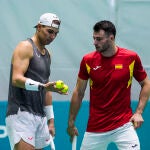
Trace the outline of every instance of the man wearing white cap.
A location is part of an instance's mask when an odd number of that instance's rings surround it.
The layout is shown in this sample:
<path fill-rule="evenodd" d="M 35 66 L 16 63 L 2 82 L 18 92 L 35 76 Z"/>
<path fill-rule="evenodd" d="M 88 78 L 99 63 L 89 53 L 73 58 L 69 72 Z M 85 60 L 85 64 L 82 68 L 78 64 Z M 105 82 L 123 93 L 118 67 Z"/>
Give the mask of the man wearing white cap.
<path fill-rule="evenodd" d="M 40 18 L 38 23 L 35 27 L 36 31 L 33 37 L 19 43 L 16 47 L 13 53 L 11 64 L 10 78 L 8 100 L 8 104 L 6 118 L 6 124 L 11 147 L 11 150 L 40 150 L 45 147 L 49 145 L 50 141 L 50 137 L 49 133 L 53 136 L 55 135 L 54 120 L 54 116 L 52 104 L 52 98 L 51 91 L 56 92 L 62 94 L 60 90 L 56 88 L 55 83 L 49 81 L 50 74 L 50 70 L 51 58 L 49 53 L 45 46 L 51 43 L 56 37 L 59 31 L 60 21 L 58 17 L 54 14 L 50 13 L 44 13 Z"/>

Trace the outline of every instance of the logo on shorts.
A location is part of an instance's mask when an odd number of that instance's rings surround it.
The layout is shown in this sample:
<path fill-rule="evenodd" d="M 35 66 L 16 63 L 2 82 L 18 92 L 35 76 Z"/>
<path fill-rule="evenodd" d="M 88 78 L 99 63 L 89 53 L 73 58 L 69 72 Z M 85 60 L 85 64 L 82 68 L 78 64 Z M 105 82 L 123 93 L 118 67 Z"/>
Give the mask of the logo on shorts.
<path fill-rule="evenodd" d="M 34 138 L 32 137 L 28 137 L 29 140 L 32 140 Z"/>
<path fill-rule="evenodd" d="M 137 144 L 133 145 L 132 144 L 132 148 L 134 148 L 138 146 Z"/>
<path fill-rule="evenodd" d="M 50 140 L 48 139 L 44 140 L 47 142 Z"/>

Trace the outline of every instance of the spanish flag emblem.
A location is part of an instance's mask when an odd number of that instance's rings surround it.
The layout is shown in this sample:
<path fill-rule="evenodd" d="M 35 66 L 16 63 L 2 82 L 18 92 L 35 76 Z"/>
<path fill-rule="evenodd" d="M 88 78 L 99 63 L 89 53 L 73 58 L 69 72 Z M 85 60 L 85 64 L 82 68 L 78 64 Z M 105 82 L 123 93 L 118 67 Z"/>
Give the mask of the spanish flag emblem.
<path fill-rule="evenodd" d="M 115 69 L 122 69 L 123 67 L 123 65 L 121 64 L 115 64 Z"/>

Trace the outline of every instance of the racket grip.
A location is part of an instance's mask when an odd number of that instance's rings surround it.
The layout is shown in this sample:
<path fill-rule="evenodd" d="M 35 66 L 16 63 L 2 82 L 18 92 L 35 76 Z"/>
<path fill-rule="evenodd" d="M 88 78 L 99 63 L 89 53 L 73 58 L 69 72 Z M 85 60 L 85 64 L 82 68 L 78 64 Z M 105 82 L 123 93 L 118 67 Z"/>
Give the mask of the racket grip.
<path fill-rule="evenodd" d="M 76 150 L 77 141 L 77 137 L 76 134 L 73 138 L 72 145 L 72 150 Z"/>
<path fill-rule="evenodd" d="M 53 139 L 53 138 L 50 134 L 50 142 L 51 150 L 55 150 L 55 145 Z"/>

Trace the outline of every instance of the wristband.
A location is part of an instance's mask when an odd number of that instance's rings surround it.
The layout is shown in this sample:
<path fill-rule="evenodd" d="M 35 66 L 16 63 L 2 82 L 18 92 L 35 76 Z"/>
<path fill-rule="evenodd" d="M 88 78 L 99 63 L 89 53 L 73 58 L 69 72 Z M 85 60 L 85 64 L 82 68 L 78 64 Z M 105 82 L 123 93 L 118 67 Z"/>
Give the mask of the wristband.
<path fill-rule="evenodd" d="M 41 86 L 40 82 L 35 81 L 29 78 L 27 78 L 25 84 L 25 89 L 31 91 L 39 91 L 39 87 L 41 87 Z"/>
<path fill-rule="evenodd" d="M 53 106 L 52 105 L 48 105 L 44 107 L 44 111 L 46 115 L 47 119 L 47 120 L 54 119 L 54 117 Z"/>

